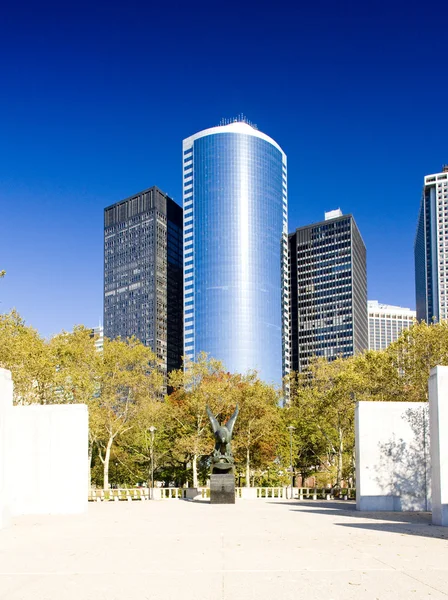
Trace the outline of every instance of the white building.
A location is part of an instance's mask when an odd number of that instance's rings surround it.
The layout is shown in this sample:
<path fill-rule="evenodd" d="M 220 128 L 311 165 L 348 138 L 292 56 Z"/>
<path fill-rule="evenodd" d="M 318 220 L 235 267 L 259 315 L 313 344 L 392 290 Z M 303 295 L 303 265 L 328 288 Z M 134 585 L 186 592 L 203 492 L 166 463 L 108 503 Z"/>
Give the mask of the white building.
<path fill-rule="evenodd" d="M 425 176 L 414 247 L 415 259 L 416 303 L 418 320 L 424 320 L 428 322 L 444 320 L 448 318 L 448 165 L 444 165 L 441 173 Z"/>
<path fill-rule="evenodd" d="M 369 350 L 381 350 L 387 348 L 387 346 L 398 338 L 403 329 L 407 329 L 413 324 L 416 318 L 416 311 L 406 308 L 382 304 L 375 300 L 368 302 L 369 336 Z"/>
<path fill-rule="evenodd" d="M 91 335 L 95 340 L 95 345 L 98 351 L 102 351 L 103 349 L 104 337 L 104 328 L 101 324 L 91 330 Z"/>

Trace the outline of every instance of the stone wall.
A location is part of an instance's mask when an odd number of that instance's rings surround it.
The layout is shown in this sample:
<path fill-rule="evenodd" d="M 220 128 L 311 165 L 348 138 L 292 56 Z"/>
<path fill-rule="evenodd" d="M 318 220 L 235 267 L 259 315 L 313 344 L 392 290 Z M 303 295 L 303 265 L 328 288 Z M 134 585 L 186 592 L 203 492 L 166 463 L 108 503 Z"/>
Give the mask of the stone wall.
<path fill-rule="evenodd" d="M 356 440 L 356 471 L 357 509 L 364 511 L 424 511 L 431 510 L 431 471 L 428 403 L 398 402 L 358 402 L 356 408 L 355 428 Z"/>
<path fill-rule="evenodd" d="M 432 444 L 431 445 L 432 473 L 432 521 L 434 525 L 448 526 L 448 366 L 438 366 L 431 370 L 429 382 L 430 426 Z"/>
<path fill-rule="evenodd" d="M 8 524 L 10 515 L 7 478 L 6 474 L 7 456 L 7 441 L 6 436 L 12 408 L 13 385 L 10 372 L 4 369 L 0 368 L 0 529 Z"/>
<path fill-rule="evenodd" d="M 79 404 L 67 405 L 46 405 L 12 406 L 13 389 L 9 371 L 0 368 L 0 526 L 7 524 L 9 515 L 45 514 L 71 514 L 82 513 L 87 509 L 89 480 L 88 475 L 88 415 L 87 406 Z"/>

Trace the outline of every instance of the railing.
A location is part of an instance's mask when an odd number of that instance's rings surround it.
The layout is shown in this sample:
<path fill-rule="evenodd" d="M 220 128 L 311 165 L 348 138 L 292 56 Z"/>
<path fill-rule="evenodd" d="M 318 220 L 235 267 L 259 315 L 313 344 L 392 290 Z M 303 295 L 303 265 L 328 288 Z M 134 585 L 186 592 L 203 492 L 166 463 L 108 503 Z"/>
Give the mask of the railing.
<path fill-rule="evenodd" d="M 90 490 L 88 500 L 91 501 L 121 501 L 125 500 L 129 501 L 136 500 L 144 500 L 149 499 L 150 490 L 147 488 L 121 488 L 119 489 L 109 489 L 111 490 L 93 489 Z"/>
<path fill-rule="evenodd" d="M 337 490 L 326 488 L 293 488 L 293 499 L 305 500 L 311 499 L 315 500 L 320 499 L 332 500 L 334 499 L 347 500 L 356 499 L 356 492 L 355 488 L 342 488 Z M 288 488 L 288 495 L 290 492 L 290 488 Z"/>
<path fill-rule="evenodd" d="M 147 488 L 123 488 L 106 490 L 98 489 L 92 489 L 89 494 L 88 501 L 142 501 L 151 499 L 162 500 L 176 499 L 181 500 L 189 499 L 194 500 L 204 500 L 210 498 L 210 489 L 206 487 L 201 487 L 196 490 L 191 488 L 170 487 L 166 488 L 154 488 L 153 493 Z M 236 498 L 245 499 L 284 500 L 288 499 L 307 500 L 331 500 L 335 499 L 346 500 L 356 499 L 356 490 L 352 488 L 341 488 L 336 495 L 333 490 L 326 488 L 293 488 L 293 494 L 291 499 L 291 487 L 257 487 L 253 488 L 237 487 L 235 491 Z"/>

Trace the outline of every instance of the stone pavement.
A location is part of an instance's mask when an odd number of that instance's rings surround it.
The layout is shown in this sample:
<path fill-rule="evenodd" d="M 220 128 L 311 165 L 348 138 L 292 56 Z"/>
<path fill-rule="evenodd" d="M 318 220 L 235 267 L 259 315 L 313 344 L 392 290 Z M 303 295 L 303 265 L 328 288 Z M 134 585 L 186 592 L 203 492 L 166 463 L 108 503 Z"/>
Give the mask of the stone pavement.
<path fill-rule="evenodd" d="M 430 526 L 430 515 L 419 513 L 357 513 L 352 503 L 343 502 L 273 501 L 237 501 L 236 505 L 212 505 L 208 503 L 169 500 L 158 502 L 91 503 L 88 515 L 77 517 L 29 517 L 17 519 L 13 527 L 0 531 L 0 600 L 225 600 L 278 599 L 285 600 L 355 600 L 448 599 L 448 529 Z"/>

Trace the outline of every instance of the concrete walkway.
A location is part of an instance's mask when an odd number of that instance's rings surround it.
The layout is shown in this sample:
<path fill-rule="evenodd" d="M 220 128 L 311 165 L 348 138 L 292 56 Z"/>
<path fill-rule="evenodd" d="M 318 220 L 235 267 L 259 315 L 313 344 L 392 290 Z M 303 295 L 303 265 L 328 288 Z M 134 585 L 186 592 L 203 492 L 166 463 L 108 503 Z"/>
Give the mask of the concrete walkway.
<path fill-rule="evenodd" d="M 378 514 L 356 513 L 351 502 L 296 502 L 240 501 L 234 506 L 221 506 L 172 500 L 163 502 L 103 503 L 90 504 L 88 515 L 80 517 L 39 517 L 18 519 L 13 527 L 0 531 L 0 600 L 191 600 L 273 600 L 327 600 L 448 599 L 448 529 L 433 527 L 427 514 Z"/>

